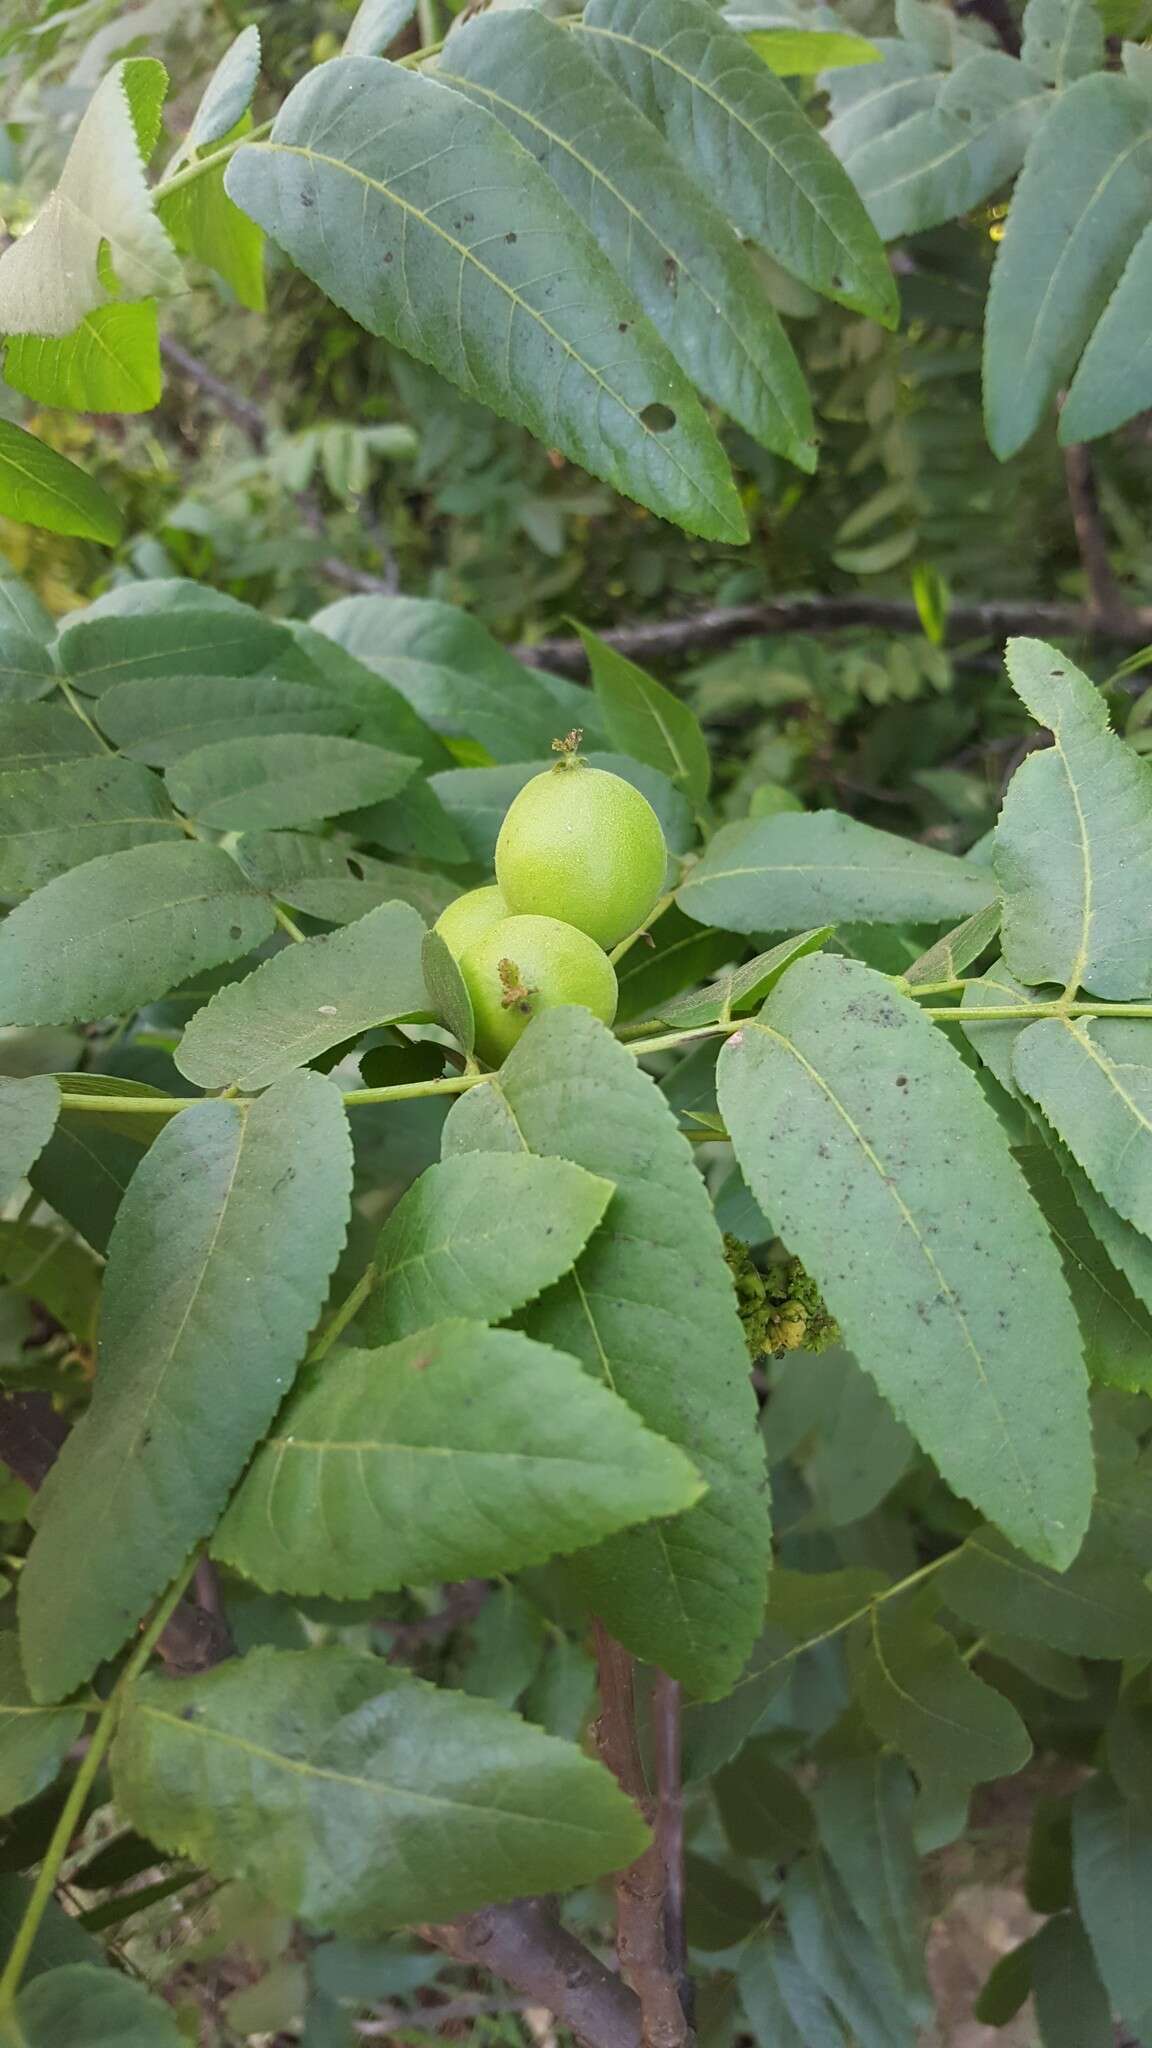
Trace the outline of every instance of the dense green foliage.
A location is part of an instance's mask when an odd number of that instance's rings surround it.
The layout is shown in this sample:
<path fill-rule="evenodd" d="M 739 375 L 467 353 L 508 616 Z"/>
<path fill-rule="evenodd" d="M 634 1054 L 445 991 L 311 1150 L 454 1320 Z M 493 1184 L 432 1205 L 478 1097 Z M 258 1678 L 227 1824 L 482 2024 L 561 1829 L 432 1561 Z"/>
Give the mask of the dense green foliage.
<path fill-rule="evenodd" d="M 980 1996 L 980 2016 L 1007 2025 L 1029 1995 L 1042 2048 L 1111 2048 L 1114 2020 L 1152 2044 L 1152 1964 L 1137 1902 L 1152 1871 L 1152 692 L 1051 614 L 1008 642 L 974 600 L 1085 599 L 1078 622 L 1139 644 L 1152 256 L 1152 24 L 1138 0 L 1034 0 L 1005 10 L 866 0 L 749 14 L 695 0 L 453 10 L 444 0 L 66 7 L 24 0 L 0 30 L 0 170 L 12 232 L 0 262 L 0 1389 L 0 2042 L 12 2048 L 230 2048 L 247 2038 L 349 2048 L 367 2010 L 404 2032 L 430 1985 L 503 2042 L 520 2021 L 467 2003 L 507 1985 L 599 2048 L 686 2048 L 678 1972 L 695 1979 L 704 2048 L 915 2048 L 930 2020 L 927 1856 L 962 1842 L 980 1788 L 1035 1783 L 1019 1933 Z M 664 639 L 663 680 L 611 644 L 617 616 L 762 602 L 801 589 L 819 608 L 702 660 Z M 662 1912 L 684 1808 L 687 1949 Z M 815 629 L 876 597 L 901 625 Z M 535 1964 L 500 1944 L 509 1924 L 535 1927 Z M 530 651 L 578 610 L 575 647 Z M 615 1930 L 624 1985 L 597 1976 Z"/>

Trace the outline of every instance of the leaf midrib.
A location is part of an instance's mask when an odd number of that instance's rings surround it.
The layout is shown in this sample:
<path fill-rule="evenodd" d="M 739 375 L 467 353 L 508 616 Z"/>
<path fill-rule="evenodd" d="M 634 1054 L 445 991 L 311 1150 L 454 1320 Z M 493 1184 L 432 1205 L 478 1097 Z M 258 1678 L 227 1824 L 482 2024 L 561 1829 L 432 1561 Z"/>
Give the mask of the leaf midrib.
<path fill-rule="evenodd" d="M 608 400 L 619 406 L 638 433 L 651 444 L 656 456 L 676 470 L 693 493 L 705 499 L 720 522 L 726 526 L 730 523 L 722 507 L 705 489 L 698 473 L 691 472 L 670 447 L 665 445 L 636 409 L 583 357 L 570 341 L 495 271 L 481 261 L 474 252 L 390 186 L 348 162 L 303 145 L 288 144 L 272 138 L 266 142 L 248 146 L 255 151 L 291 155 L 352 178 L 378 194 L 453 249 L 463 264 L 471 265 L 519 311 L 551 339 Z"/>

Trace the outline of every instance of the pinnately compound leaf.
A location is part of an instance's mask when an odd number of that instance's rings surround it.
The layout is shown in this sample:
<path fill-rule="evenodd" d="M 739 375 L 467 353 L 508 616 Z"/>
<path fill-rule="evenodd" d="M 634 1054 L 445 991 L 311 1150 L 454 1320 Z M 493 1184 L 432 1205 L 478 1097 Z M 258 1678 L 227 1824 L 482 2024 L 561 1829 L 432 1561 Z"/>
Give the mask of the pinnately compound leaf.
<path fill-rule="evenodd" d="M 1025 984 L 1053 983 L 1109 1000 L 1130 1000 L 1152 995 L 1152 764 L 1110 731 L 1106 704 L 1099 689 L 1057 650 L 1038 640 L 1019 639 L 1008 642 L 1007 665 L 1014 688 L 1036 720 L 1053 732 L 1053 746 L 1029 754 L 1009 784 L 994 839 L 993 866 L 1003 894 L 1002 944 L 1006 966 Z"/>
<path fill-rule="evenodd" d="M 228 193 L 324 291 L 363 325 L 429 363 L 448 379 L 657 512 L 709 537 L 738 541 L 747 537 L 745 520 L 727 463 L 694 391 L 584 226 L 531 156 L 490 113 L 429 78 L 371 58 L 344 58 L 317 67 L 288 95 L 267 142 L 240 149 L 225 174 Z"/>
<path fill-rule="evenodd" d="M 343 1647 L 297 1652 L 260 1649 L 193 1680 L 144 1679 L 127 1702 L 113 1754 L 113 1779 L 119 1811 L 162 1846 L 191 1854 L 220 1877 L 237 1877 L 314 1929 L 373 1935 L 386 1927 L 442 1919 L 502 1898 L 567 1889 L 632 1862 L 649 1838 L 639 1814 L 601 1765 L 493 1703 L 426 1684 L 376 1658 Z"/>
<path fill-rule="evenodd" d="M 810 955 L 789 970 L 765 1005 L 723 1048 L 718 1067 L 719 1105 L 749 1186 L 791 1250 L 803 1259 L 842 1326 L 845 1341 L 954 1488 L 982 1508 L 1030 1555 L 1061 1568 L 1076 1554 L 1087 1522 L 1093 1482 L 1085 1374 L 1079 1332 L 1058 1257 L 997 1120 L 976 1082 L 936 1027 L 883 977 L 855 961 Z"/>
<path fill-rule="evenodd" d="M 630 1649 L 680 1677 L 703 1697 L 729 1690 L 756 1640 L 763 1606 L 769 1542 L 767 1482 L 750 1408 L 746 1349 L 718 1233 L 702 1179 L 665 1099 L 624 1048 L 585 1010 L 565 1007 L 534 1019 L 496 1077 L 455 1104 L 445 1127 L 445 1155 L 481 1150 L 568 1157 L 616 1184 L 608 1212 L 574 1269 L 520 1318 L 528 1333 L 576 1356 L 635 1409 L 647 1426 L 682 1447 L 710 1489 L 688 1513 L 608 1541 L 574 1560 L 572 1568 L 589 1603 Z"/>
<path fill-rule="evenodd" d="M 266 1589 L 355 1598 L 398 1586 L 492 1576 L 580 1548 L 625 1526 L 688 1508 L 703 1489 L 684 1453 L 645 1429 L 627 1406 L 589 1377 L 579 1363 L 514 1331 L 489 1329 L 479 1322 L 444 1321 L 380 1350 L 338 1350 L 303 1384 L 257 1456 L 215 1535 L 214 1554 Z"/>
<path fill-rule="evenodd" d="M 34 1698 L 48 1700 L 66 1695 L 121 1645 L 147 1605 L 174 1576 L 195 1543 L 211 1530 L 253 1444 L 270 1422 L 293 1377 L 344 1238 L 350 1203 L 351 1149 L 340 1093 L 318 1074 L 292 1074 L 252 1104 L 214 1100 L 176 1114 L 141 1161 L 120 1207 L 111 1239 L 101 1322 L 100 1360 L 92 1405 L 73 1430 L 36 1503 L 37 1531 L 20 1581 L 21 1645 Z"/>

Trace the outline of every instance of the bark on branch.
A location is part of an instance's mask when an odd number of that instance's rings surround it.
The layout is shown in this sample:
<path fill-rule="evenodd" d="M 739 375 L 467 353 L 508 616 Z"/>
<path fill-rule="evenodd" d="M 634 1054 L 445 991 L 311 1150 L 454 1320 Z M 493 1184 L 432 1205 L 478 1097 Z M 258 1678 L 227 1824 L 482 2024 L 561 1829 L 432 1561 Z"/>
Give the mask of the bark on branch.
<path fill-rule="evenodd" d="M 601 637 L 620 652 L 641 663 L 719 651 L 748 637 L 799 632 L 830 632 L 853 626 L 870 626 L 894 632 L 919 632 L 922 626 L 913 602 L 856 595 L 830 596 L 787 596 L 761 603 L 709 609 L 682 618 L 628 623 L 604 631 Z M 986 637 L 998 642 L 1016 633 L 1063 639 L 1087 638 L 1136 647 L 1152 642 L 1152 607 L 1125 606 L 1107 619 L 1088 607 L 1053 601 L 994 600 L 953 604 L 948 619 L 949 638 L 958 640 Z M 587 675 L 587 661 L 582 642 L 575 638 L 548 638 L 512 649 L 520 660 L 578 681 Z"/>
<path fill-rule="evenodd" d="M 669 1961 L 665 1914 L 666 1888 L 661 1829 L 656 1826 L 650 1848 L 616 1879 L 617 1947 L 622 1975 L 640 2000 L 643 2048 L 684 2048 L 690 2037 L 679 1987 Z M 602 1760 L 651 1822 L 656 1818 L 637 1742 L 632 1657 L 596 1620 L 595 1628 L 601 1704 L 595 1733 Z"/>
<path fill-rule="evenodd" d="M 496 1975 L 535 2004 L 546 2008 L 588 2048 L 641 2048 L 640 2004 L 633 1992 L 575 1937 L 564 1928 L 547 1900 L 531 1898 L 485 1909 L 449 1923 L 422 1926 L 417 1930 L 423 1938 L 461 1962 Z"/>

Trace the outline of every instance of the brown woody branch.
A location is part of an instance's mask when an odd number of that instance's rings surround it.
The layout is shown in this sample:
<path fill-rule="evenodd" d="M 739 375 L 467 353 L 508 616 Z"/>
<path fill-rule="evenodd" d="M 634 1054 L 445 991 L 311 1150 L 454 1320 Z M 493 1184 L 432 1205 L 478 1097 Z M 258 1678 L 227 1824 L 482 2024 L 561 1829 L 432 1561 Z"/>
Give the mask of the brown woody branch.
<path fill-rule="evenodd" d="M 1122 625 L 1127 613 L 1127 606 L 1113 570 L 1103 526 L 1092 456 L 1086 444 L 1073 444 L 1063 450 L 1066 487 L 1080 559 L 1087 585 L 1089 607 L 1104 634 Z"/>
<path fill-rule="evenodd" d="M 896 632 L 921 632 L 920 617 L 913 602 L 856 595 L 832 596 L 788 596 L 755 604 L 709 609 L 682 618 L 628 623 L 602 632 L 605 642 L 638 662 L 670 660 L 689 654 L 713 653 L 752 636 L 803 632 L 830 632 L 858 625 Z M 1016 633 L 1061 639 L 1096 639 L 1137 647 L 1152 642 L 1152 607 L 1125 606 L 1106 620 L 1091 608 L 1055 601 L 994 600 L 954 603 L 948 615 L 948 633 L 953 642 L 986 637 L 998 642 Z M 577 638 L 548 638 L 512 649 L 519 659 L 558 674 L 582 680 L 588 669 L 583 643 Z"/>
<path fill-rule="evenodd" d="M 656 1827 L 650 1847 L 616 1879 L 617 1928 L 616 1941 L 622 1976 L 640 2000 L 643 2048 L 684 2048 L 690 2037 L 680 1992 L 669 1958 L 665 1918 L 666 1886 L 661 1830 Z M 601 1710 L 594 1730 L 601 1758 L 649 1820 L 655 1819 L 636 1734 L 633 1658 L 597 1620 L 595 1626 Z"/>
<path fill-rule="evenodd" d="M 421 1926 L 417 1932 L 460 1962 L 497 1975 L 532 2003 L 546 2008 L 588 2048 L 641 2048 L 640 2004 L 633 1992 L 561 1924 L 549 1901 L 531 1898 L 489 1908 L 449 1923 Z"/>

